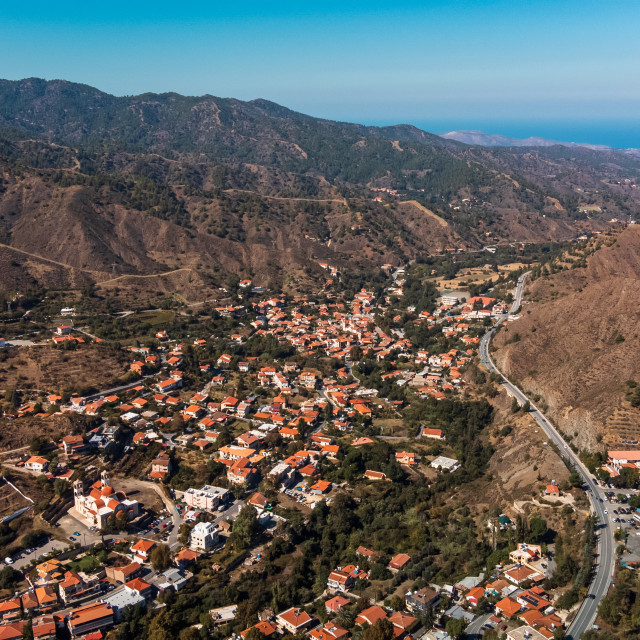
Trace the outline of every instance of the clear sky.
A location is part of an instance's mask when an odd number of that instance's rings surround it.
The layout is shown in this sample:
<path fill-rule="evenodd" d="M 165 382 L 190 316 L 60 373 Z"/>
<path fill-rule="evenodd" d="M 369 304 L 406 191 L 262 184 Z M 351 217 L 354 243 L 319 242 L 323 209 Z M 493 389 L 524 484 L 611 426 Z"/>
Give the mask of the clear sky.
<path fill-rule="evenodd" d="M 509 133 L 509 123 L 609 122 L 636 122 L 640 132 L 640 2 L 636 0 L 485 0 L 354 2 L 345 0 L 281 2 L 277 0 L 218 2 L 109 0 L 105 1 L 0 2 L 0 76 L 11 79 L 35 76 L 83 82 L 117 95 L 169 91 L 195 95 L 208 94 L 245 99 L 263 97 L 312 115 L 368 123 L 410 122 L 437 130 L 487 124 L 499 133 Z"/>

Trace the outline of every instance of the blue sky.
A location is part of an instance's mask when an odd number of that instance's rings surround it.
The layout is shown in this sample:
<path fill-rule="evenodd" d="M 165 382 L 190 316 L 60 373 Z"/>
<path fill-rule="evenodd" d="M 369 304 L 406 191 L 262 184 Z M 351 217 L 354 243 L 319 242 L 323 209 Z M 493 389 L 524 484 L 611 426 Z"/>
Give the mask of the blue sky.
<path fill-rule="evenodd" d="M 34 76 L 83 82 L 118 95 L 170 90 L 193 95 L 209 94 L 247 99 L 263 97 L 313 115 L 369 123 L 411 122 L 436 128 L 470 128 L 474 123 L 496 125 L 518 122 L 637 122 L 640 127 L 640 4 L 637 0 L 525 0 L 473 2 L 467 0 L 398 2 L 321 2 L 162 2 L 69 2 L 0 3 L 0 76 L 12 79 Z"/>

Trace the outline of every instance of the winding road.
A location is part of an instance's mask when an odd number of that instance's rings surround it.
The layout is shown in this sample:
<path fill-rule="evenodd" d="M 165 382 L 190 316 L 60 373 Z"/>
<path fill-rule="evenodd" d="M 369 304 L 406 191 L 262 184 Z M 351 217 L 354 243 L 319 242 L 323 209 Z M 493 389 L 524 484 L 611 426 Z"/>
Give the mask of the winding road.
<path fill-rule="evenodd" d="M 548 436 L 549 440 L 557 446 L 560 454 L 581 476 L 592 506 L 592 513 L 596 519 L 596 534 L 598 550 L 594 572 L 586 597 L 583 601 L 575 617 L 568 628 L 565 638 L 569 640 L 578 640 L 584 632 L 591 628 L 596 618 L 600 601 L 606 595 L 612 580 L 615 564 L 615 546 L 612 529 L 609 525 L 608 515 L 605 511 L 604 493 L 591 474 L 564 440 L 560 434 L 540 410 L 525 394 L 508 380 L 496 366 L 489 353 L 490 342 L 498 327 L 508 318 L 508 314 L 503 314 L 481 340 L 479 350 L 482 363 L 486 366 L 489 372 L 498 374 L 502 379 L 502 385 L 512 397 L 515 397 L 522 407 L 528 401 L 531 415 Z M 515 295 L 509 314 L 514 314 L 521 305 L 525 281 L 530 272 L 526 272 L 518 280 Z"/>

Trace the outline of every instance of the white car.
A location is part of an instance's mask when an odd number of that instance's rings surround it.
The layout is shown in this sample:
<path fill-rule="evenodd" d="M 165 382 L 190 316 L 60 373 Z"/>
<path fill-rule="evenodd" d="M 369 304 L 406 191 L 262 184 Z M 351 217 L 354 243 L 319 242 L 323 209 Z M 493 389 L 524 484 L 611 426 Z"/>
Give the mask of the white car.
<path fill-rule="evenodd" d="M 608 510 L 604 510 L 604 514 L 607 515 L 608 515 Z"/>

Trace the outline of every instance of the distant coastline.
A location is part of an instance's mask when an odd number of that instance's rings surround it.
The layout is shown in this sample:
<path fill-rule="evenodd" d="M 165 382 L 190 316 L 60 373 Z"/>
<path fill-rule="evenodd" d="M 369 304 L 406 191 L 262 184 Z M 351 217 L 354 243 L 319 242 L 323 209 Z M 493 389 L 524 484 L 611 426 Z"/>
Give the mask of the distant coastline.
<path fill-rule="evenodd" d="M 489 134 L 501 135 L 507 137 L 523 139 L 534 137 L 573 143 L 596 145 L 603 145 L 617 149 L 640 148 L 640 120 L 634 121 L 543 121 L 537 122 L 525 121 L 521 122 L 507 121 L 484 121 L 480 120 L 476 122 L 464 121 L 456 123 L 455 126 L 442 126 L 451 123 L 439 122 L 433 121 L 412 122 L 415 126 L 439 134 L 450 131 L 459 130 L 477 130 Z"/>
<path fill-rule="evenodd" d="M 478 131 L 488 134 L 520 139 L 539 138 L 554 140 L 561 142 L 594 145 L 602 145 L 616 149 L 640 149 L 640 120 L 579 120 L 558 119 L 554 120 L 542 120 L 482 119 L 472 120 L 467 118 L 453 119 L 443 119 L 437 118 L 429 119 L 405 118 L 399 115 L 395 120 L 352 119 L 369 125 L 384 126 L 402 123 L 410 124 L 426 131 L 439 135 L 453 131 Z"/>

